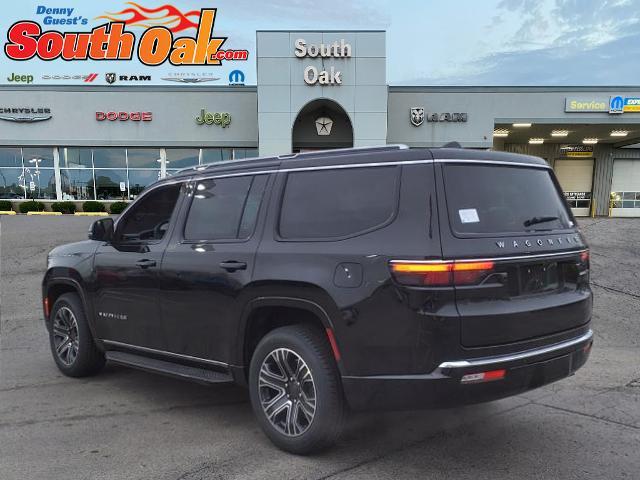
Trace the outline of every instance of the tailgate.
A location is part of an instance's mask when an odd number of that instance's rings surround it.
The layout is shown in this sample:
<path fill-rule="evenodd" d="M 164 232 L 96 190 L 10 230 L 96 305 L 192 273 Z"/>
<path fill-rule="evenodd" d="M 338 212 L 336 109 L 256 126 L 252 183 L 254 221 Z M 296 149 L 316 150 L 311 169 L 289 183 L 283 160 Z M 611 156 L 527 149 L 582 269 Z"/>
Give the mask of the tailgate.
<path fill-rule="evenodd" d="M 586 251 L 577 251 L 572 253 L 539 257 L 535 256 L 494 261 L 494 268 L 477 285 L 465 286 L 456 286 L 456 303 L 461 319 L 461 344 L 467 347 L 491 346 L 527 340 L 572 329 L 587 323 L 591 316 L 591 296 L 588 284 L 588 273 Z"/>
<path fill-rule="evenodd" d="M 475 274 L 471 281 L 455 282 L 456 305 L 461 319 L 461 344 L 466 347 L 485 347 L 524 341 L 562 332 L 583 325 L 590 321 L 592 304 L 589 286 L 589 264 L 587 247 L 575 224 L 552 170 L 545 166 L 522 166 L 466 162 L 458 164 L 454 162 L 439 165 L 438 198 L 441 225 L 450 227 L 441 228 L 443 259 L 487 261 L 490 268 Z"/>

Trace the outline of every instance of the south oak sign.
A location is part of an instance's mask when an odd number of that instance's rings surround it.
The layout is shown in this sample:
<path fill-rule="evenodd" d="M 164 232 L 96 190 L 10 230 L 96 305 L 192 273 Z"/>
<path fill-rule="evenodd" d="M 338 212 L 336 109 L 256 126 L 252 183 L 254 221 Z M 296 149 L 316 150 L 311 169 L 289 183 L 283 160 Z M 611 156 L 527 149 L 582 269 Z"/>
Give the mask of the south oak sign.
<path fill-rule="evenodd" d="M 304 39 L 296 39 L 294 55 L 301 59 L 306 57 L 313 58 L 351 58 L 352 54 L 352 48 L 350 44 L 346 43 L 344 39 L 328 44 L 321 43 L 317 45 L 312 43 L 308 45 Z M 342 85 L 342 72 L 337 70 L 335 66 L 331 66 L 328 70 L 319 70 L 314 66 L 310 65 L 305 68 L 303 72 L 303 78 L 305 83 L 309 85 Z"/>
<path fill-rule="evenodd" d="M 173 65 L 221 65 L 222 61 L 247 61 L 249 54 L 248 50 L 220 49 L 228 37 L 214 37 L 213 32 L 217 8 L 201 9 L 195 38 L 184 37 L 174 38 L 172 30 L 163 26 L 153 26 L 146 29 L 140 37 L 137 47 L 135 34 L 126 30 L 126 22 L 113 21 L 94 28 L 89 32 L 61 32 L 54 30 L 43 31 L 40 24 L 32 20 L 22 20 L 15 23 L 8 30 L 4 50 L 7 57 L 16 61 L 25 61 L 33 58 L 48 61 L 60 58 L 66 61 L 105 60 L 131 60 L 135 51 L 140 62 L 149 66 L 156 66 L 168 61 Z"/>

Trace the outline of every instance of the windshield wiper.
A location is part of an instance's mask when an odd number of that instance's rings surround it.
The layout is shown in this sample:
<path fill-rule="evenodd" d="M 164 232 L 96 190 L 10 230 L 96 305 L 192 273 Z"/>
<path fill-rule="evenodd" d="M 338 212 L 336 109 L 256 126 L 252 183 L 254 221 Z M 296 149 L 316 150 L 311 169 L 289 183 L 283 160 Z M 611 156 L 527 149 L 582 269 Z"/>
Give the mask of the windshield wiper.
<path fill-rule="evenodd" d="M 556 220 L 560 220 L 558 216 L 542 216 L 540 217 L 532 217 L 532 218 L 525 221 L 524 220 L 524 225 L 525 227 L 529 227 L 533 225 L 552 221 Z"/>

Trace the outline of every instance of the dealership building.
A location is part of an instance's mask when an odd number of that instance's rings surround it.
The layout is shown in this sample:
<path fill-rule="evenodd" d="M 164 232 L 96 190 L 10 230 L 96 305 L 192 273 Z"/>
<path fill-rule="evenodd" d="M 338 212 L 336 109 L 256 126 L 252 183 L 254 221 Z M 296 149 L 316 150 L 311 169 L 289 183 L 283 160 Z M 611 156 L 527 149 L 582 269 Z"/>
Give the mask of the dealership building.
<path fill-rule="evenodd" d="M 116 80 L 113 84 L 78 82 L 77 86 L 0 86 L 0 197 L 16 201 L 33 197 L 48 201 L 94 199 L 108 201 L 134 198 L 149 184 L 180 169 L 201 164 L 255 156 L 268 156 L 308 150 L 403 143 L 411 148 L 438 147 L 453 141 L 468 149 L 490 149 L 542 156 L 554 169 L 576 215 L 640 216 L 640 149 L 634 148 L 640 141 L 640 87 L 469 87 L 393 86 L 387 85 L 385 31 L 258 31 L 256 44 L 257 86 L 168 83 L 164 86 L 132 86 Z M 25 66 L 16 63 L 16 73 Z"/>

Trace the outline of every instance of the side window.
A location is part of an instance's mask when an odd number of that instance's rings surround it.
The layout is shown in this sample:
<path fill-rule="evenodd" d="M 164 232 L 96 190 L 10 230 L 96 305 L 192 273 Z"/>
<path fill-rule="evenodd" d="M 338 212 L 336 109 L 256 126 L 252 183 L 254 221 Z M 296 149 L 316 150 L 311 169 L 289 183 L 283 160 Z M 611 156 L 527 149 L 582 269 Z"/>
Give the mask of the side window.
<path fill-rule="evenodd" d="M 254 229 L 256 220 L 266 181 L 266 174 L 256 176 L 243 176 L 201 180 L 195 182 L 193 198 L 184 228 L 184 240 L 224 240 L 245 239 L 251 236 Z"/>
<path fill-rule="evenodd" d="M 394 216 L 397 208 L 400 166 L 351 168 L 290 173 L 287 178 L 282 203 L 279 224 L 279 235 L 285 239 L 333 239 L 355 235 L 382 226 Z"/>
<path fill-rule="evenodd" d="M 176 205 L 180 190 L 181 184 L 175 184 L 157 188 L 145 195 L 128 209 L 118 226 L 116 234 L 118 241 L 125 242 L 158 241 L 163 238 L 168 228 L 171 217 Z"/>

